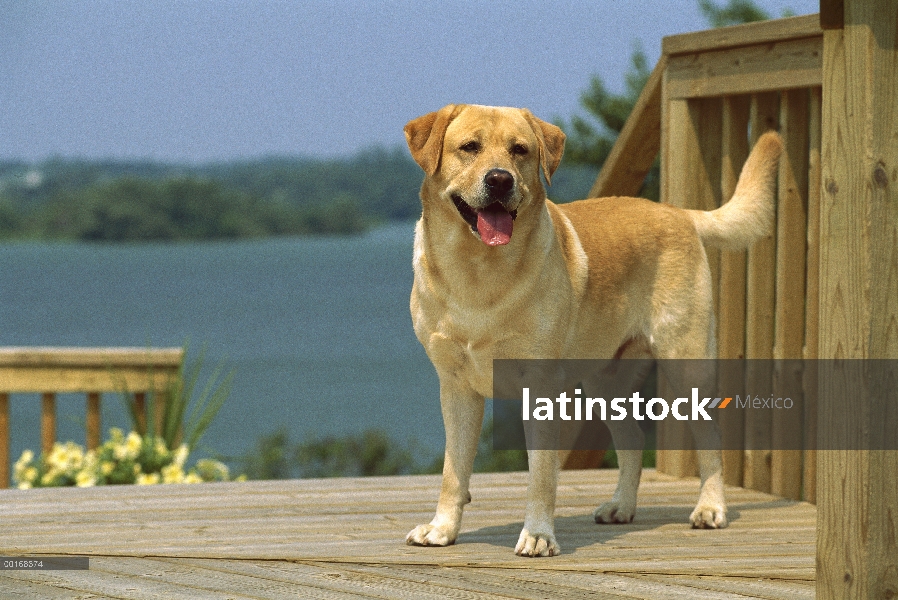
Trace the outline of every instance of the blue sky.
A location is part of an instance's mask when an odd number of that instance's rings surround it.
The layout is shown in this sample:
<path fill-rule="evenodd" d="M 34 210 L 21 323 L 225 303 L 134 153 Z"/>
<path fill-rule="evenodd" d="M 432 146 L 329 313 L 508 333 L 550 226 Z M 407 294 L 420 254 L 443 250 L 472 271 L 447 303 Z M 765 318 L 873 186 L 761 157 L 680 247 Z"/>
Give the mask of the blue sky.
<path fill-rule="evenodd" d="M 377 145 L 403 144 L 402 128 L 408 120 L 452 102 L 524 106 L 546 120 L 579 112 L 578 98 L 594 73 L 602 77 L 611 89 L 620 91 L 634 45 L 640 43 L 652 63 L 658 58 L 662 36 L 706 28 L 697 1 L 603 0 L 431 1 L 141 0 L 0 0 L 0 159 L 40 160 L 48 157 L 131 158 L 199 162 L 276 155 L 335 156 Z M 788 7 L 800 15 L 819 11 L 817 0 L 757 0 L 775 17 Z"/>

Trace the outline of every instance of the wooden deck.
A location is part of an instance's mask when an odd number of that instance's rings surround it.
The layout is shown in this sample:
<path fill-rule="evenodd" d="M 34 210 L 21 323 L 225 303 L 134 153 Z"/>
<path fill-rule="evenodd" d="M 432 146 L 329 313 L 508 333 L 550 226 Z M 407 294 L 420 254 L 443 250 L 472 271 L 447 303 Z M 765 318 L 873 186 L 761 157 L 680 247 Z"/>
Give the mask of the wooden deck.
<path fill-rule="evenodd" d="M 698 480 L 680 480 L 649 470 L 644 475 L 636 521 L 628 525 L 595 525 L 590 514 L 599 499 L 610 498 L 616 479 L 616 470 L 562 472 L 556 526 L 563 555 L 549 559 L 519 558 L 512 553 L 523 520 L 525 473 L 475 475 L 462 533 L 456 545 L 446 548 L 408 547 L 402 541 L 410 528 L 431 518 L 439 484 L 438 476 L 300 480 L 189 485 L 125 486 L 85 489 L 0 490 L 3 519 L 0 555 L 90 555 L 89 571 L 0 571 L 0 597 L 33 598 L 433 598 L 631 598 L 657 599 L 768 598 L 795 600 L 815 596 L 815 507 L 737 488 L 728 489 L 731 527 L 720 531 L 690 530 L 686 521 L 697 495 Z"/>

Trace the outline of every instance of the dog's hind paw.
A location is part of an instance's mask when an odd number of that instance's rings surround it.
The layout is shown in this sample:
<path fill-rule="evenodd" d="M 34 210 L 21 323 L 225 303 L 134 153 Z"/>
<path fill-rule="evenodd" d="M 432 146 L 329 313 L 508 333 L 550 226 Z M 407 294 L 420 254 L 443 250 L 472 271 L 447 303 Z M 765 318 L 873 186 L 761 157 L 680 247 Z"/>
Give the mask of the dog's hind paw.
<path fill-rule="evenodd" d="M 554 556 L 562 553 L 553 533 L 531 533 L 525 528 L 521 533 L 514 552 L 519 556 L 537 557 Z"/>
<path fill-rule="evenodd" d="M 418 526 L 408 533 L 406 537 L 406 545 L 427 546 L 447 546 L 455 543 L 456 537 L 447 533 L 437 526 L 432 524 L 424 524 Z"/>
<path fill-rule="evenodd" d="M 718 529 L 727 527 L 726 509 L 723 505 L 700 504 L 695 509 L 690 516 L 690 521 L 693 528 Z"/>
<path fill-rule="evenodd" d="M 615 523 L 632 523 L 635 513 L 635 506 L 625 505 L 620 502 L 612 500 L 603 504 L 594 510 L 593 514 L 595 522 L 600 524 Z"/>

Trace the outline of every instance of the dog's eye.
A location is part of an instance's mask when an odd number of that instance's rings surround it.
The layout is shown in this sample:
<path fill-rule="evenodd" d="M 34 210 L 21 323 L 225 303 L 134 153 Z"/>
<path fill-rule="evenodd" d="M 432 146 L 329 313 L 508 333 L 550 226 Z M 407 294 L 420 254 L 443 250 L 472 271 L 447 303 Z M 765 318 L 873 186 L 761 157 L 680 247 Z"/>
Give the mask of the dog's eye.
<path fill-rule="evenodd" d="M 476 153 L 480 151 L 481 147 L 480 143 L 476 141 L 470 141 L 459 147 L 462 151 L 470 153 Z"/>
<path fill-rule="evenodd" d="M 514 144 L 511 149 L 511 153 L 514 155 L 523 156 L 528 153 L 528 148 L 521 144 Z"/>

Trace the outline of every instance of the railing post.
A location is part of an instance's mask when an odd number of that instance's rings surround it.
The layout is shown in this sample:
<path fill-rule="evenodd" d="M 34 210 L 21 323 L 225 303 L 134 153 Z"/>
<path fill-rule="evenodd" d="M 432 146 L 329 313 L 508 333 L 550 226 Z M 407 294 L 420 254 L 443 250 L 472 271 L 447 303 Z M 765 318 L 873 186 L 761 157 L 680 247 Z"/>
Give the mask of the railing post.
<path fill-rule="evenodd" d="M 158 388 L 153 393 L 154 403 L 154 432 L 155 436 L 161 437 L 163 432 L 162 430 L 164 417 L 167 403 L 169 399 L 167 390 L 164 388 Z"/>
<path fill-rule="evenodd" d="M 89 392 L 87 396 L 86 438 L 86 444 L 88 450 L 96 449 L 100 445 L 101 429 L 101 415 L 100 402 L 101 396 L 99 392 Z"/>
<path fill-rule="evenodd" d="M 898 4 L 893 0 L 843 0 L 844 29 L 824 31 L 824 65 L 822 151 L 822 194 L 820 206 L 819 357 L 826 359 L 895 359 L 898 355 L 898 179 L 898 113 L 894 94 L 898 83 Z M 895 428 L 895 422 L 871 422 L 873 409 L 846 410 L 846 394 L 831 377 L 821 378 L 818 409 L 818 440 L 852 440 L 852 446 L 822 450 L 817 454 L 817 599 L 893 599 L 898 591 L 898 450 L 885 450 L 880 447 L 883 427 Z M 848 381 L 850 393 L 856 397 L 889 398 L 876 379 L 858 377 Z"/>
<path fill-rule="evenodd" d="M 41 429 L 41 444 L 42 452 L 47 455 L 51 452 L 56 439 L 56 397 L 55 393 L 49 392 L 44 392 L 42 396 Z"/>
<path fill-rule="evenodd" d="M 746 333 L 746 359 L 773 359 L 775 305 L 776 239 L 772 233 L 755 243 L 747 252 Z M 747 411 L 745 418 L 745 442 L 748 449 L 745 453 L 745 462 L 743 474 L 745 487 L 770 493 L 771 489 L 771 472 L 772 422 L 769 414 L 760 414 L 756 411 Z M 779 129 L 779 94 L 775 92 L 753 94 L 750 112 L 752 146 L 767 129 Z M 759 367 L 759 363 L 749 362 L 747 372 L 746 389 L 769 389 L 772 379 L 772 371 Z"/>
<path fill-rule="evenodd" d="M 804 357 L 807 362 L 818 359 L 819 331 L 820 221 L 821 165 L 822 100 L 822 89 L 818 87 L 811 90 L 809 116 L 809 135 L 808 182 L 807 267 L 805 340 Z M 817 403 L 818 391 L 816 374 L 808 370 L 804 379 L 805 413 L 805 431 L 809 440 L 815 440 L 817 435 Z M 804 461 L 803 483 L 804 500 L 816 505 L 817 457 L 816 447 L 805 450 Z"/>
<path fill-rule="evenodd" d="M 0 487 L 8 487 L 10 479 L 9 430 L 9 394 L 41 394 L 41 439 L 40 452 L 50 453 L 56 441 L 56 393 L 86 393 L 86 416 L 85 433 L 87 449 L 99 448 L 101 437 L 101 393 L 136 390 L 134 404 L 138 431 L 142 434 L 146 432 L 147 419 L 146 394 L 160 387 L 167 389 L 172 377 L 176 377 L 184 358 L 184 350 L 179 348 L 35 348 L 5 347 L 0 349 Z"/>
<path fill-rule="evenodd" d="M 10 483 L 9 462 L 9 394 L 4 392 L 0 392 L 0 488 L 8 488 Z"/>
<path fill-rule="evenodd" d="M 147 420 L 146 397 L 146 392 L 136 392 L 134 395 L 134 409 L 136 420 L 137 432 L 141 435 L 145 435 L 147 430 Z"/>
<path fill-rule="evenodd" d="M 785 148 L 780 160 L 777 213 L 774 356 L 777 360 L 774 375 L 774 392 L 777 397 L 788 398 L 803 406 L 802 374 L 795 359 L 802 359 L 805 334 L 807 217 L 808 200 L 809 94 L 807 89 L 782 91 L 780 109 L 781 133 Z M 799 501 L 802 494 L 802 451 L 796 448 L 786 449 L 803 427 L 803 415 L 798 411 L 786 411 L 773 420 L 771 432 L 771 493 Z"/>
<path fill-rule="evenodd" d="M 718 297 L 718 357 L 722 359 L 740 359 L 745 357 L 745 336 L 747 252 L 743 251 L 722 251 L 720 259 L 720 277 Z M 750 98 L 744 95 L 724 97 L 722 115 L 723 119 L 721 153 L 721 197 L 727 201 L 732 198 L 743 166 L 749 154 L 748 137 L 748 126 L 750 114 Z M 724 449 L 722 453 L 724 480 L 726 484 L 741 486 L 743 482 L 744 456 L 744 411 L 721 411 L 720 424 Z M 742 389 L 743 381 L 737 381 L 724 370 L 719 375 L 719 389 Z"/>

